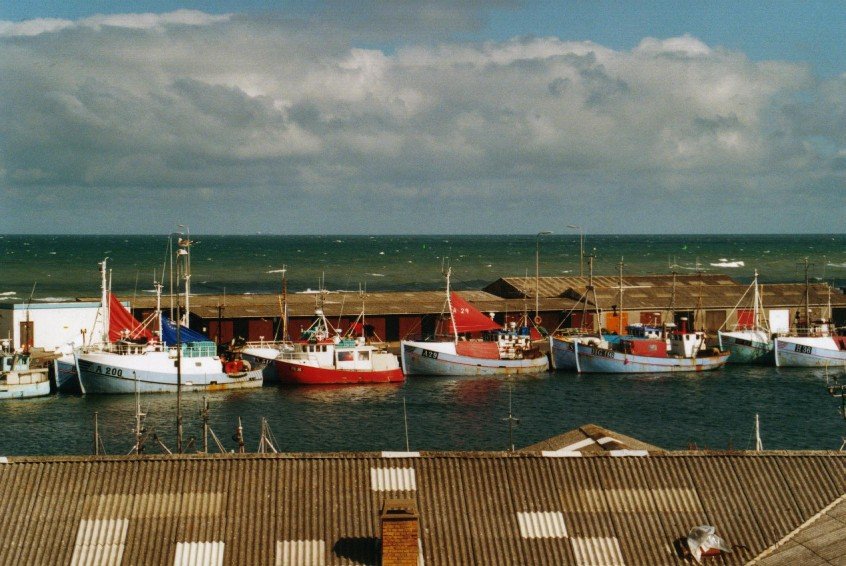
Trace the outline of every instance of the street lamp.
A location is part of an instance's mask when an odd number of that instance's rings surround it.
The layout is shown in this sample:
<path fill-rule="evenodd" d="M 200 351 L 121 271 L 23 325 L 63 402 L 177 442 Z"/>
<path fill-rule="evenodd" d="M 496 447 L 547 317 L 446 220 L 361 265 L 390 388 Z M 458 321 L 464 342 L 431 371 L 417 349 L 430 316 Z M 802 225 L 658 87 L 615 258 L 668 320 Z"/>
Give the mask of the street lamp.
<path fill-rule="evenodd" d="M 539 247 L 540 237 L 544 235 L 549 235 L 553 233 L 550 231 L 542 231 L 537 233 L 536 240 L 536 281 L 535 304 L 535 324 L 538 324 L 537 321 L 539 318 Z"/>
<path fill-rule="evenodd" d="M 584 232 L 582 227 L 578 225 L 567 225 L 567 228 L 575 229 L 579 232 L 580 250 L 579 269 L 580 273 L 580 277 L 584 276 L 583 271 L 584 243 Z"/>

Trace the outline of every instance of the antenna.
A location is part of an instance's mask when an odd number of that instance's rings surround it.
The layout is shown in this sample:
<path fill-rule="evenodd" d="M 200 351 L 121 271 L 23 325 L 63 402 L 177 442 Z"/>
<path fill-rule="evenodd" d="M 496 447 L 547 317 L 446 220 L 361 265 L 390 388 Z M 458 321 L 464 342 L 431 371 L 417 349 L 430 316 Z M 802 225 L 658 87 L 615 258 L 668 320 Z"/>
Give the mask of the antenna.
<path fill-rule="evenodd" d="M 245 445 L 243 433 L 243 428 L 240 416 L 238 419 L 238 423 L 235 434 L 234 433 L 233 438 L 238 444 L 237 453 L 245 453 Z"/>
<path fill-rule="evenodd" d="M 509 412 L 508 417 L 502 420 L 507 421 L 509 426 L 509 450 L 514 452 L 513 432 L 513 428 L 515 424 L 519 424 L 519 420 L 513 416 L 512 409 L 512 402 L 513 384 L 509 384 Z"/>
<path fill-rule="evenodd" d="M 273 436 L 266 418 L 262 416 L 261 421 L 261 429 L 259 443 L 257 451 L 259 453 L 278 453 L 278 450 L 276 446 L 277 442 Z M 240 419 L 239 421 L 239 427 L 240 425 Z"/>
<path fill-rule="evenodd" d="M 760 414 L 756 413 L 755 418 L 755 430 L 756 446 L 755 451 L 763 451 L 763 447 L 760 432 L 760 424 L 759 415 Z"/>
<path fill-rule="evenodd" d="M 133 370 L 134 390 L 136 404 L 135 419 L 135 425 L 133 431 L 135 435 L 135 443 L 133 447 L 130 451 L 130 454 L 134 453 L 140 456 L 144 452 L 145 436 L 147 431 L 143 423 L 144 418 L 146 414 L 141 412 L 140 397 L 137 374 Z"/>
<path fill-rule="evenodd" d="M 23 349 L 25 353 L 29 351 L 30 343 L 32 341 L 32 337 L 30 331 L 30 309 L 33 299 L 37 283 L 38 282 L 34 282 L 27 304 L 26 312 L 25 333 L 26 338 L 25 343 Z"/>
<path fill-rule="evenodd" d="M 98 412 L 94 412 L 94 436 L 93 441 L 94 455 L 106 454 L 105 448 L 101 437 L 99 431 L 99 427 Z"/>
<path fill-rule="evenodd" d="M 410 447 L 408 427 L 407 411 L 406 404 L 406 399 L 407 398 L 403 397 L 403 410 L 404 418 L 405 434 L 406 448 L 406 452 L 410 452 Z"/>

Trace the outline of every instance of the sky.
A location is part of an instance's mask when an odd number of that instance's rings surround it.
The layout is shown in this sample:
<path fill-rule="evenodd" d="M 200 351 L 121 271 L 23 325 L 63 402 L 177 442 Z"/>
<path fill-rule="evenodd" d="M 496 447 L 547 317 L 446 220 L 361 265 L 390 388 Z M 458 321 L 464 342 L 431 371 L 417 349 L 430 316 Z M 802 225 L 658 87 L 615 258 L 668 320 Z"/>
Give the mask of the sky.
<path fill-rule="evenodd" d="M 167 234 L 179 223 L 199 234 L 530 234 L 542 231 L 565 232 L 576 224 L 589 233 L 842 233 L 846 199 L 846 6 L 842 2 L 528 1 L 491 0 L 268 2 L 237 0 L 174 2 L 167 0 L 44 0 L 0 3 L 0 233 Z"/>

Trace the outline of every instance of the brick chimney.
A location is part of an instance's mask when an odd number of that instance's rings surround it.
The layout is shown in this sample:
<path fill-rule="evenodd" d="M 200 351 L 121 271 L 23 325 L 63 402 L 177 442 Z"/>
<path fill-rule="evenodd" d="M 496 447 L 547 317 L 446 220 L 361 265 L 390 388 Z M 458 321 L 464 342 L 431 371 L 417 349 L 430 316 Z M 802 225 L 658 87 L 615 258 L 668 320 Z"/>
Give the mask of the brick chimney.
<path fill-rule="evenodd" d="M 415 499 L 388 499 L 383 502 L 380 517 L 382 538 L 381 547 L 382 566 L 417 566 L 419 554 L 419 518 Z"/>

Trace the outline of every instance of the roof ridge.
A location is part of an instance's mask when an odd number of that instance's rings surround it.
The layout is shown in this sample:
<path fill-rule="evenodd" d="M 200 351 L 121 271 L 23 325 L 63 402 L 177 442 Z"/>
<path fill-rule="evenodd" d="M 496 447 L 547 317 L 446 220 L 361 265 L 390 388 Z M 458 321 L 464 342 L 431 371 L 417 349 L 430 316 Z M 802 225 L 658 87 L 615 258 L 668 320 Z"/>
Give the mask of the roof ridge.
<path fill-rule="evenodd" d="M 763 551 L 746 564 L 753 564 L 758 563 L 795 538 L 798 534 L 824 516 L 833 508 L 846 500 L 846 493 L 844 493 L 821 510 L 801 524 L 781 539 Z"/>

